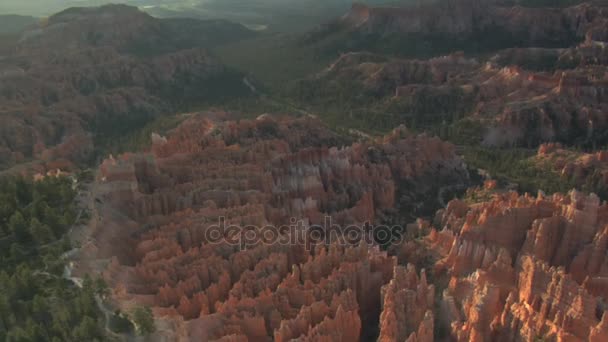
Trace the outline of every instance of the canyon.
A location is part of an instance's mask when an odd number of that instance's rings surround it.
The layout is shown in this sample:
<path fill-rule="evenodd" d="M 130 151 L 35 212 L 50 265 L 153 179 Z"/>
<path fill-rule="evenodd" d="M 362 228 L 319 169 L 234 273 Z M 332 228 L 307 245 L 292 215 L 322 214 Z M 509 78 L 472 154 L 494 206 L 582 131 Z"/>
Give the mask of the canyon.
<path fill-rule="evenodd" d="M 451 134 L 457 137 L 461 135 L 459 126 L 478 127 L 473 142 L 487 146 L 510 147 L 536 147 L 545 142 L 561 142 L 565 144 L 603 144 L 605 140 L 608 77 L 605 41 L 594 41 L 589 36 L 586 41 L 574 47 L 563 49 L 517 48 L 499 51 L 486 62 L 457 53 L 425 60 L 393 58 L 366 52 L 351 52 L 343 55 L 322 72 L 298 82 L 292 91 L 294 97 L 314 108 L 326 107 L 339 108 L 346 102 L 355 108 L 352 115 L 364 121 L 370 114 L 388 118 L 384 121 L 372 122 L 372 127 L 382 129 L 387 125 L 402 122 L 425 129 L 441 126 L 450 126 Z"/>
<path fill-rule="evenodd" d="M 94 322 L 115 337 L 134 340 L 141 330 L 134 313 L 149 308 L 156 328 L 140 339 L 159 341 L 608 341 L 608 187 L 608 90 L 608 8 L 603 0 L 553 8 L 522 6 L 509 1 L 459 0 L 383 8 L 355 4 L 347 14 L 301 36 L 263 36 L 311 55 L 280 58 L 287 67 L 299 69 L 307 57 L 334 59 L 318 72 L 280 84 L 277 91 L 260 81 L 250 69 L 231 66 L 217 53 L 221 45 L 245 41 L 256 46 L 260 34 L 223 20 L 159 19 L 125 5 L 68 9 L 30 25 L 0 50 L 0 171 L 16 171 L 40 181 L 68 177 L 80 209 L 75 225 L 65 228 L 75 244 L 62 254 L 64 276 L 85 290 L 84 279 L 91 276 L 108 287 L 89 295 L 103 314 Z M 115 154 L 107 147 L 135 134 L 142 138 L 136 148 L 125 145 Z M 267 47 L 237 52 L 247 62 Z M 533 191 L 510 181 L 514 179 L 538 183 Z M 24 207 L 51 221 L 42 206 Z M 116 317 L 132 328 L 114 332 Z M 29 226 L 14 217 L 11 227 Z M 50 271 L 33 271 L 34 276 L 52 276 Z M 25 204 L 38 201 L 35 191 Z M 10 200 L 20 205 L 16 190 Z"/>
<path fill-rule="evenodd" d="M 397 224 L 400 216 L 424 210 L 423 206 L 435 207 L 440 186 L 469 183 L 467 171 L 451 145 L 435 138 L 410 133 L 404 128 L 398 128 L 385 137 L 363 142 L 351 142 L 327 129 L 318 119 L 261 116 L 254 120 L 233 121 L 226 112 L 194 114 L 165 137 L 155 135 L 149 152 L 111 157 L 101 164 L 95 187 L 97 226 L 88 244 L 81 249 L 76 272 L 101 271 L 113 290 L 112 301 L 126 312 L 133 305 L 151 306 L 160 327 L 155 337 L 182 340 L 308 340 L 349 341 L 381 334 L 388 341 L 399 337 L 431 342 L 433 335 L 434 286 L 413 266 L 398 266 L 396 258 L 378 248 L 387 241 L 359 236 L 340 243 L 341 235 L 315 240 L 310 237 L 312 226 L 322 226 L 328 216 L 333 226 L 360 226 Z M 407 326 L 395 325 L 397 318 L 408 320 Z M 221 222 L 236 229 L 217 229 Z M 378 333 L 377 321 L 385 316 Z M 266 238 L 268 233 L 275 233 L 275 239 Z M 402 233 L 388 231 L 395 238 Z M 422 311 L 409 315 L 413 309 Z"/>
<path fill-rule="evenodd" d="M 376 339 L 380 341 L 489 341 L 534 340 L 603 341 L 608 336 L 607 291 L 608 206 L 595 195 L 573 191 L 564 194 L 534 195 L 498 190 L 494 181 L 484 183 L 490 197 L 474 203 L 456 199 L 426 219 L 398 218 L 413 210 L 419 216 L 428 211 L 411 209 L 422 203 L 437 208 L 436 195 L 441 187 L 459 183 L 470 185 L 468 173 L 452 144 L 399 127 L 384 137 L 356 141 L 333 132 L 314 117 L 293 118 L 264 115 L 252 120 L 235 120 L 226 112 L 194 113 L 166 136 L 154 134 L 148 151 L 107 158 L 100 166 L 95 186 L 97 227 L 77 257 L 76 273 L 101 272 L 112 289 L 111 303 L 125 312 L 138 305 L 152 306 L 158 330 L 151 338 L 164 340 L 283 341 L 352 341 Z M 314 227 L 321 226 L 326 234 L 332 229 L 322 225 L 328 216 L 334 226 L 392 225 L 390 242 L 342 234 L 312 238 Z M 559 153 L 559 146 L 543 145 L 538 156 Z M 405 231 L 392 230 L 399 224 L 404 224 Z"/>

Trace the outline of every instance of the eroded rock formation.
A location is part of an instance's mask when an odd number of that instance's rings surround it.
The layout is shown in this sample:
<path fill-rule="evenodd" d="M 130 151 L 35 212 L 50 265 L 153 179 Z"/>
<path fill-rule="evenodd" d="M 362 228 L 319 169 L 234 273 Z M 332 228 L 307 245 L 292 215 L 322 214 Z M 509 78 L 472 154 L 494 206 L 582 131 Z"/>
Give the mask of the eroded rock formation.
<path fill-rule="evenodd" d="M 156 136 L 149 152 L 108 158 L 101 166 L 96 187 L 97 207 L 101 220 L 92 245 L 84 253 L 83 260 L 109 260 L 104 276 L 114 288 L 113 298 L 125 309 L 134 303 L 152 306 L 156 317 L 177 327 L 159 334 L 172 339 L 195 340 L 258 340 L 353 341 L 377 335 L 379 316 L 383 340 L 431 341 L 433 337 L 433 319 L 434 287 L 428 283 L 424 272 L 419 276 L 413 267 L 397 267 L 397 259 L 379 250 L 380 241 L 361 235 L 345 240 L 342 234 L 328 234 L 335 227 L 382 223 L 388 212 L 397 218 L 405 205 L 436 203 L 440 185 L 469 182 L 461 158 L 456 157 L 453 146 L 438 139 L 410 133 L 402 126 L 383 138 L 353 143 L 329 130 L 314 118 L 275 118 L 265 115 L 253 120 L 229 121 L 225 113 L 194 114 L 166 137 Z M 321 226 L 326 238 L 312 240 L 313 226 Z M 433 179 L 434 187 L 418 183 L 429 183 L 427 179 Z M 406 325 L 395 325 L 394 316 Z"/>
<path fill-rule="evenodd" d="M 100 168 L 96 190 L 100 222 L 92 243 L 83 254 L 83 269 L 108 259 L 103 275 L 113 287 L 113 299 L 120 308 L 143 304 L 153 307 L 156 319 L 169 328 L 158 331 L 157 337 L 178 340 L 268 340 L 345 341 L 377 338 L 382 341 L 430 341 L 447 338 L 462 341 L 545 340 L 601 341 L 607 333 L 605 300 L 608 296 L 608 229 L 608 206 L 597 197 L 574 191 L 550 196 L 492 192 L 495 182 L 486 182 L 488 201 L 471 204 L 455 199 L 437 213 L 433 223 L 422 220 L 407 226 L 405 239 L 382 252 L 378 240 L 327 234 L 336 226 L 382 224 L 388 215 L 399 216 L 404 199 L 423 200 L 412 187 L 429 175 L 442 185 L 467 178 L 451 146 L 434 138 L 415 136 L 400 127 L 384 138 L 353 143 L 325 128 L 316 118 L 276 118 L 264 115 L 254 120 L 230 121 L 226 113 L 195 114 L 165 137 L 156 136 L 150 152 L 107 159 Z M 311 239 L 316 226 L 320 226 L 328 239 Z M 268 226 L 284 227 L 273 235 L 263 235 Z M 330 216 L 332 227 L 324 226 Z"/>
<path fill-rule="evenodd" d="M 392 122 L 413 122 L 410 116 L 400 117 L 398 112 L 415 113 L 415 122 L 425 125 L 436 125 L 465 118 L 470 121 L 463 125 L 468 130 L 481 126 L 473 134 L 479 136 L 478 143 L 493 146 L 536 146 L 544 142 L 561 141 L 565 143 L 589 144 L 595 140 L 599 145 L 606 139 L 603 133 L 608 126 L 606 115 L 608 76 L 604 43 L 587 42 L 575 48 L 567 50 L 522 49 L 501 52 L 488 62 L 482 63 L 458 53 L 426 60 L 391 59 L 367 53 L 349 53 L 342 56 L 326 70 L 297 84 L 293 95 L 318 104 L 340 105 L 344 99 L 335 95 L 343 89 L 349 88 L 345 101 L 383 110 Z M 460 136 L 462 127 L 456 126 L 445 135 Z M 547 68 L 551 71 L 534 71 L 538 68 Z M 579 53 L 587 57 L 570 57 Z M 544 54 L 553 54 L 553 60 Z"/>
<path fill-rule="evenodd" d="M 607 141 L 603 132 L 608 128 L 606 88 L 608 84 L 607 56 L 605 28 L 608 24 L 608 7 L 586 4 L 560 9 L 495 6 L 490 2 L 473 0 L 448 2 L 402 8 L 369 8 L 358 4 L 343 18 L 357 33 L 351 40 L 363 42 L 366 34 L 373 40 L 387 38 L 386 46 L 395 40 L 395 34 L 406 34 L 400 41 L 405 43 L 421 34 L 420 45 L 447 46 L 446 50 L 416 53 L 418 45 L 409 48 L 416 59 L 389 58 L 381 51 L 376 54 L 357 52 L 345 53 L 324 71 L 297 83 L 292 94 L 306 105 L 341 108 L 345 102 L 356 107 L 366 107 L 365 111 L 351 113 L 366 122 L 370 110 L 388 118 L 389 124 L 404 123 L 426 127 L 442 126 L 442 136 L 461 138 L 492 146 L 516 146 L 535 147 L 542 143 L 557 141 L 568 144 L 603 144 Z M 473 31 L 475 44 L 493 46 L 491 42 L 478 42 L 483 37 L 494 37 L 494 41 L 505 41 L 505 45 L 488 49 L 494 56 L 481 62 L 477 59 L 468 58 L 453 45 L 464 40 Z M 374 51 L 373 44 L 359 47 L 347 45 L 338 51 Z M 468 120 L 461 125 L 447 126 L 462 119 Z M 379 128 L 385 128 L 382 121 L 374 124 Z M 446 40 L 436 41 L 438 35 Z M 401 55 L 393 50 L 390 55 Z M 425 59 L 443 54 L 450 55 Z M 502 37 L 497 30 L 507 35 Z"/>
<path fill-rule="evenodd" d="M 407 268 L 400 266 L 395 267 L 392 280 L 382 288 L 383 296 L 383 310 L 380 319 L 380 330 L 379 341 L 389 341 L 430 342 L 434 341 L 434 321 L 433 312 L 435 289 L 434 285 L 428 285 L 424 269 L 419 278 L 413 265 L 409 264 Z"/>
<path fill-rule="evenodd" d="M 461 341 L 479 341 L 490 340 L 505 341 L 534 339 L 583 341 L 601 338 L 605 332 L 604 301 L 608 294 L 603 287 L 605 255 L 605 241 L 608 207 L 593 195 L 587 196 L 574 191 L 566 195 L 542 196 L 520 196 L 515 193 L 497 194 L 490 201 L 469 206 L 458 200 L 451 202 L 447 208 L 438 212 L 436 223 L 442 230 L 433 230 L 428 238 L 429 244 L 444 258 L 435 265 L 436 271 L 445 273 L 450 282 L 442 295 L 440 315 L 451 332 L 451 336 Z"/>

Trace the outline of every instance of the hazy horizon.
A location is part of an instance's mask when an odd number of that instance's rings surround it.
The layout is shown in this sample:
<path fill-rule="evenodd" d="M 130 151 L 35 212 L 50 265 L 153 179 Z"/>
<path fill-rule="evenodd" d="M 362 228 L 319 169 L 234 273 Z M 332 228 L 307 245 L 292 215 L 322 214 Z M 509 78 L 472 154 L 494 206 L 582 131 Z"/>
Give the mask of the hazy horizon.
<path fill-rule="evenodd" d="M 38 0 L 0 0 L 0 15 L 17 15 L 39 17 L 47 17 L 71 7 L 98 6 L 113 3 L 126 4 L 138 7 L 152 16 L 163 18 L 182 17 L 201 19 L 223 19 L 242 24 L 254 30 L 291 31 L 302 31 L 346 12 L 355 0 L 50 0 L 42 2 Z M 412 2 L 416 0 L 356 0 L 359 2 L 376 5 Z"/>
<path fill-rule="evenodd" d="M 6 15 L 10 14 L 28 16 L 40 17 L 49 16 L 70 7 L 91 6 L 98 6 L 111 3 L 121 3 L 137 6 L 141 6 L 177 3 L 177 1 L 171 0 L 87 0 L 46 0 L 42 1 L 38 0 L 3 0 L 0 4 L 0 15 Z M 197 0 L 201 2 L 206 0 Z"/>
<path fill-rule="evenodd" d="M 6 15 L 10 14 L 27 16 L 42 17 L 49 16 L 70 7 L 93 6 L 98 6 L 111 3 L 118 3 L 136 6 L 146 10 L 155 10 L 170 13 L 181 13 L 187 16 L 199 16 L 211 12 L 241 11 L 248 12 L 259 10 L 283 10 L 287 9 L 304 10 L 310 9 L 312 11 L 327 7 L 333 8 L 349 6 L 352 2 L 361 2 L 375 4 L 402 2 L 405 0 L 304 0 L 43 0 L 1 0 L 0 5 L 0 15 Z"/>

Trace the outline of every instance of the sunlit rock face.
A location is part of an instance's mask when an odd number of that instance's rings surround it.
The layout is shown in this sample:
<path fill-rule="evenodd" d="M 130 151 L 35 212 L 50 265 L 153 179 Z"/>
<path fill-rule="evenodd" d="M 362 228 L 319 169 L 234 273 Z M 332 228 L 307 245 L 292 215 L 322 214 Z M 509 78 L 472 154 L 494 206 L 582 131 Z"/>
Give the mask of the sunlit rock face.
<path fill-rule="evenodd" d="M 280 232 L 282 239 L 310 234 L 313 225 L 324 225 L 328 216 L 334 226 L 377 224 L 409 220 L 408 211 L 425 206 L 436 207 L 442 186 L 468 183 L 468 175 L 460 158 L 455 155 L 453 146 L 436 138 L 411 134 L 402 126 L 383 138 L 354 142 L 329 130 L 318 120 L 312 117 L 284 118 L 265 115 L 253 120 L 231 121 L 226 113 L 194 114 L 165 137 L 156 136 L 149 152 L 111 157 L 101 164 L 96 185 L 97 209 L 101 220 L 94 234 L 95 240 L 82 260 L 108 260 L 104 275 L 114 289 L 113 298 L 123 309 L 135 304 L 152 306 L 158 319 L 175 327 L 157 334 L 171 339 L 210 340 L 218 339 L 287 341 L 296 338 L 303 340 L 352 341 L 380 335 L 384 341 L 398 340 L 431 341 L 433 337 L 433 317 L 434 289 L 423 272 L 412 267 L 397 266 L 397 259 L 380 250 L 377 241 L 355 238 L 356 245 L 346 245 L 339 240 L 281 242 L 249 240 L 244 244 L 230 242 L 246 228 L 259 233 L 266 226 L 288 226 L 296 219 L 303 222 L 300 226 Z M 221 218 L 239 229 L 216 240 L 211 233 Z"/>
<path fill-rule="evenodd" d="M 393 277 L 389 283 L 382 288 L 383 296 L 383 309 L 380 321 L 380 330 L 379 341 L 426 341 L 430 342 L 434 340 L 434 322 L 433 309 L 435 301 L 435 285 L 428 284 L 424 269 L 419 278 L 413 265 L 408 263 L 407 267 L 399 266 L 394 268 Z"/>
<path fill-rule="evenodd" d="M 574 191 L 566 195 L 542 196 L 520 196 L 515 193 L 501 194 L 488 202 L 471 205 L 458 201 L 451 202 L 446 209 L 438 212 L 436 223 L 442 230 L 432 230 L 427 242 L 443 257 L 435 266 L 438 272 L 444 272 L 449 279 L 449 284 L 443 292 L 440 314 L 452 337 L 462 341 L 502 340 L 506 341 L 542 338 L 547 340 L 598 341 L 606 336 L 606 317 L 604 304 L 608 294 L 603 280 L 606 276 L 606 225 L 608 221 L 608 207 L 594 195 L 584 195 Z"/>
<path fill-rule="evenodd" d="M 169 114 L 176 106 L 221 97 L 212 86 L 225 81 L 230 87 L 222 90 L 227 96 L 248 94 L 241 76 L 228 70 L 204 49 L 210 47 L 205 39 L 187 39 L 181 31 L 179 22 L 169 24 L 128 6 L 110 5 L 97 8 L 73 8 L 52 16 L 45 22 L 26 30 L 12 53 L 0 59 L 0 112 L 2 116 L 0 128 L 0 169 L 33 159 L 48 163 L 57 161 L 80 162 L 89 161 L 94 151 L 94 135 L 107 136 L 121 132 L 125 134 L 162 114 Z M 198 32 L 203 37 L 214 32 Z M 197 35 L 197 26 L 189 33 Z"/>

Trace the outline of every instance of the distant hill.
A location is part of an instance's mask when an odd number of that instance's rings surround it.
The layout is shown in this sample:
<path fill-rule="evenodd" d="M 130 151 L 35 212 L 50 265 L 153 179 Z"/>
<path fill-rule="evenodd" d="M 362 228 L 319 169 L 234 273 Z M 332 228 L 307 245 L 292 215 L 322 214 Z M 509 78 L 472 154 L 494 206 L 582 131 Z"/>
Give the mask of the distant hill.
<path fill-rule="evenodd" d="M 201 19 L 223 19 L 243 24 L 248 27 L 275 32 L 304 32 L 345 12 L 352 4 L 353 0 L 220 0 L 174 0 L 174 2 L 157 5 L 141 6 L 142 10 L 156 17 L 169 18 L 183 17 Z M 370 6 L 381 5 L 411 3 L 416 0 L 357 0 Z"/>
<path fill-rule="evenodd" d="M 107 5 L 100 7 L 78 7 L 70 8 L 49 17 L 46 27 L 36 28 L 26 31 L 22 38 L 21 49 L 37 49 L 111 46 L 122 52 L 128 52 L 139 55 L 156 55 L 189 48 L 209 48 L 219 45 L 251 37 L 255 33 L 241 25 L 222 20 L 204 20 L 177 18 L 169 19 L 161 19 L 153 17 L 135 7 L 124 5 Z"/>
<path fill-rule="evenodd" d="M 167 18 L 161 20 L 164 26 L 171 33 L 176 45 L 185 47 L 190 46 L 199 46 L 209 48 L 253 37 L 256 33 L 248 29 L 243 25 L 225 20 L 202 20 L 186 18 Z"/>
<path fill-rule="evenodd" d="M 11 15 L 0 15 L 0 34 L 12 34 L 17 33 L 22 31 L 29 26 L 37 22 L 38 20 L 37 18 L 29 16 Z"/>
<path fill-rule="evenodd" d="M 497 7 L 454 7 L 372 8 L 358 4 L 345 16 L 326 28 L 327 35 L 309 35 L 310 48 L 324 47 L 328 53 L 338 51 L 373 51 L 343 53 L 327 68 L 297 83 L 292 89 L 287 87 L 296 104 L 312 112 L 323 112 L 337 124 L 348 120 L 349 124 L 360 122 L 358 128 L 385 130 L 402 123 L 419 129 L 430 130 L 455 142 L 505 147 L 536 148 L 540 143 L 556 141 L 568 146 L 605 146 L 608 140 L 604 118 L 607 98 L 597 94 L 605 94 L 607 82 L 605 78 L 608 61 L 608 24 L 608 7 L 584 4 L 565 8 Z M 579 95 L 578 89 L 584 87 L 590 96 Z M 386 52 L 390 42 L 394 42 L 394 50 Z M 472 3 L 477 0 L 460 0 Z M 448 16 L 449 11 L 458 15 Z"/>
<path fill-rule="evenodd" d="M 583 3 L 588 3 L 596 5 L 604 5 L 608 4 L 608 1 L 604 0 L 505 0 L 501 1 L 498 1 L 499 4 L 508 6 L 509 5 L 517 5 L 527 7 L 564 7 L 577 5 Z"/>
<path fill-rule="evenodd" d="M 24 31 L 0 61 L 0 169 L 27 161 L 45 161 L 88 162 L 107 143 L 138 130 L 151 121 L 165 114 L 220 102 L 230 98 L 250 95 L 250 90 L 243 82 L 244 75 L 226 67 L 210 54 L 208 49 L 222 43 L 245 38 L 255 34 L 240 25 L 222 21 L 206 21 L 174 19 L 168 20 L 154 18 L 134 7 L 122 5 L 107 5 L 102 7 L 71 8 L 49 17 L 43 25 L 36 25 Z"/>
<path fill-rule="evenodd" d="M 483 54 L 511 47 L 567 47 L 584 40 L 587 31 L 580 29 L 581 25 L 594 20 L 597 10 L 592 5 L 586 4 L 565 8 L 558 7 L 542 8 L 543 1 L 518 1 L 516 6 L 506 5 L 515 1 L 454 0 L 450 2 L 428 3 L 421 2 L 415 5 L 395 7 L 373 7 L 355 3 L 347 14 L 331 21 L 310 32 L 304 40 L 310 46 L 325 54 L 336 55 L 351 51 L 365 51 L 402 56 L 424 58 L 441 55 L 460 50 L 473 54 Z M 556 6 L 578 1 L 558 1 L 553 3 Z M 595 32 L 601 30 L 602 24 L 596 24 Z"/>

